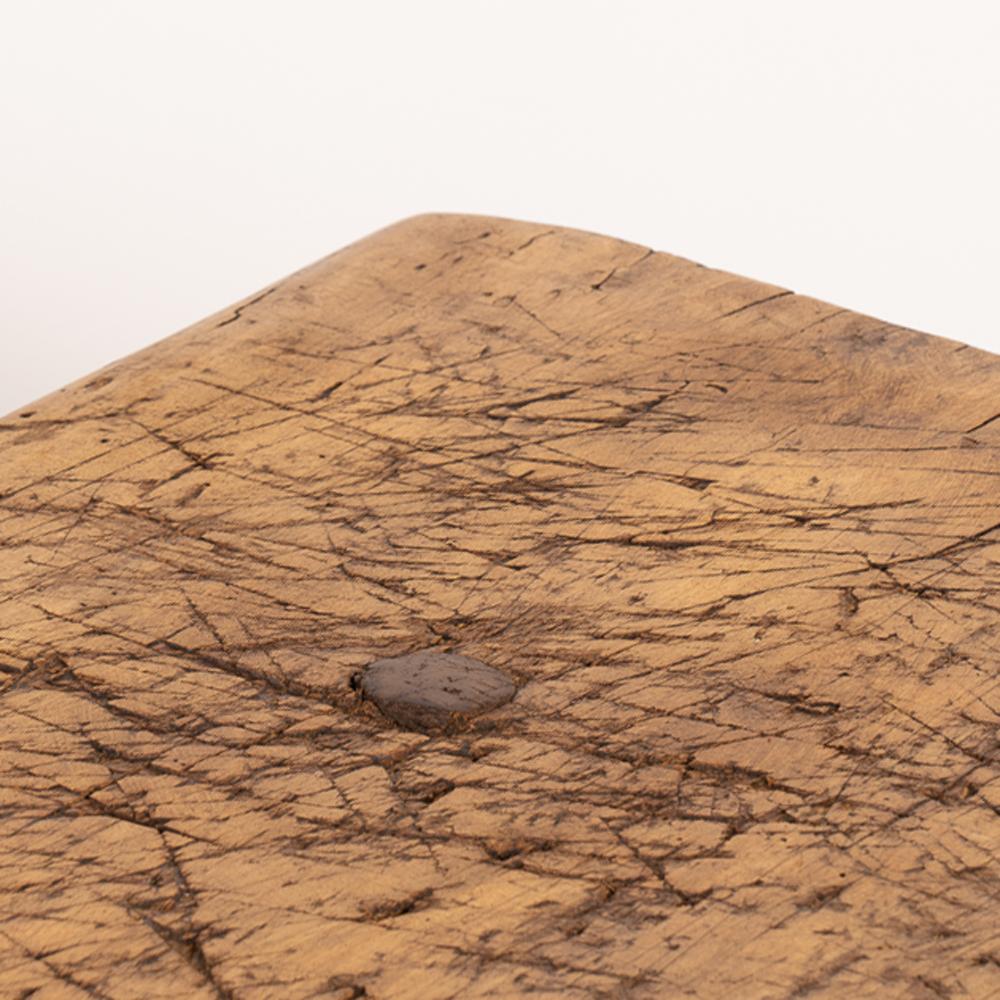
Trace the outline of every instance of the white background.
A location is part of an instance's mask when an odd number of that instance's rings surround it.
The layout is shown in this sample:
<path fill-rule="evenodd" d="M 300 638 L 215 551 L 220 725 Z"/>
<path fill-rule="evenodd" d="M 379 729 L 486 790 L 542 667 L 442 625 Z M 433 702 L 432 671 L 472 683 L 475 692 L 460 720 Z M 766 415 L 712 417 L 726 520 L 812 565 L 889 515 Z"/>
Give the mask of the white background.
<path fill-rule="evenodd" d="M 391 221 L 426 210 L 469 211 L 579 227 L 630 239 L 901 323 L 1000 351 L 1000 194 L 1000 4 L 989 0 L 870 0 L 570 2 L 221 0 L 0 0 L 0 414 L 164 336 Z"/>

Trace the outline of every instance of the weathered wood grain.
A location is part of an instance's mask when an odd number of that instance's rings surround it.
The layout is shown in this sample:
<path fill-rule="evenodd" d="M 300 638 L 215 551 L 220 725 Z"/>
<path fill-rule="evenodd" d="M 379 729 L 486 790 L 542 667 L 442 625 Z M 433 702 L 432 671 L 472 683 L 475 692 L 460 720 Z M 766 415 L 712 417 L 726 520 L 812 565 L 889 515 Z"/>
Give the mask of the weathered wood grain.
<path fill-rule="evenodd" d="M 0 422 L 0 993 L 5 997 L 461 998 L 484 997 L 986 997 L 1000 994 L 997 733 L 1000 546 L 1000 358 L 610 238 L 481 217 L 424 216 L 403 222 L 278 283 L 247 301 Z M 403 730 L 358 696 L 350 678 L 368 663 L 433 646 L 494 665 L 518 683 L 514 700 L 437 736 Z"/>

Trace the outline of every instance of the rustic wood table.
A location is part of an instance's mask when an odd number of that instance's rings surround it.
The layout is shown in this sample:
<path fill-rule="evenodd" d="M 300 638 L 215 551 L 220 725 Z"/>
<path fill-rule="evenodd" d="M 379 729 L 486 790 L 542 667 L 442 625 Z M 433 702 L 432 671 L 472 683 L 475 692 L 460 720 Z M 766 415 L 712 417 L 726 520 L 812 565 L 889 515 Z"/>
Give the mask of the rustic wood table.
<path fill-rule="evenodd" d="M 7 417 L 0 426 L 0 988 L 3 998 L 354 998 L 985 997 L 999 995 L 1000 357 L 607 237 L 485 217 L 420 216 L 373 235 L 224 312 Z"/>

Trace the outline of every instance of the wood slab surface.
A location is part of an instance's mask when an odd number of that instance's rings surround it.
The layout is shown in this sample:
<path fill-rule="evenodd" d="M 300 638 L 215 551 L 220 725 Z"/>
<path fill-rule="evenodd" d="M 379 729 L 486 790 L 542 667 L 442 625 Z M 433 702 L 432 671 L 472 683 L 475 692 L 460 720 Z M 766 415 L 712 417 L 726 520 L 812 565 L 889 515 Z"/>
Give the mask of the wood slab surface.
<path fill-rule="evenodd" d="M 413 998 L 934 998 L 1000 996 L 1000 656 L 1000 357 L 615 239 L 552 227 L 471 216 L 423 215 L 386 229 L 0 422 L 0 998 Z M 366 666 L 419 653 L 423 673 L 391 677 L 394 692 L 456 681 L 440 663 L 485 665 L 504 703 L 443 714 L 430 732 L 366 695 Z"/>

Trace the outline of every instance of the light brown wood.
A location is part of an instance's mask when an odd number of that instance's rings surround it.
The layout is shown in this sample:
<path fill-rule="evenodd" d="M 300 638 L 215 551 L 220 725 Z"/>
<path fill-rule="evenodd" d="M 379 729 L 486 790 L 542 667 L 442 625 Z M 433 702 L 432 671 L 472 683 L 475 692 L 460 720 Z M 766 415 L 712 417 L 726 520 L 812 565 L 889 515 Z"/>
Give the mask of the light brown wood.
<path fill-rule="evenodd" d="M 0 992 L 4 997 L 339 998 L 989 997 L 1000 994 L 997 917 L 1000 786 L 997 775 L 1000 536 L 1000 358 L 610 238 L 482 217 L 426 216 L 407 220 L 304 270 L 225 312 L 12 415 L 0 424 L 0 783 Z M 350 678 L 369 662 L 431 647 L 458 652 L 500 669 L 519 685 L 513 701 L 430 735 L 401 728 L 360 697 Z"/>

